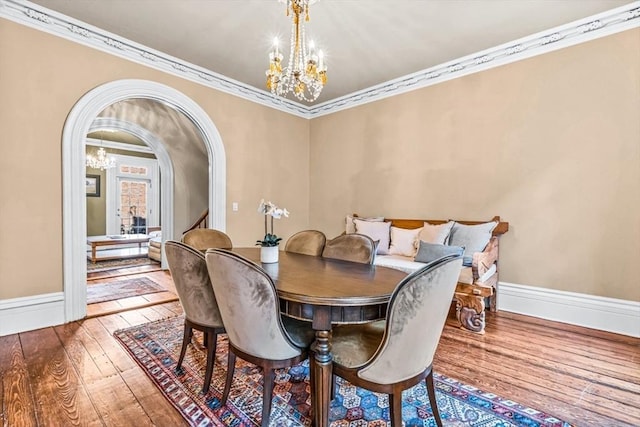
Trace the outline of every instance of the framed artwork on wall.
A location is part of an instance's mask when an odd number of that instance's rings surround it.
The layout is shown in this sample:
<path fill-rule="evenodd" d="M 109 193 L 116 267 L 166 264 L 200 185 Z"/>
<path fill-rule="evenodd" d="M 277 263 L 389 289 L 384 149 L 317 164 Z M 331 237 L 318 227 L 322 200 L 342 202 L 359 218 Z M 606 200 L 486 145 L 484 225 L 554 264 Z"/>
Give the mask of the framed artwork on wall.
<path fill-rule="evenodd" d="M 100 197 L 100 175 L 94 175 L 86 174 L 86 197 Z"/>

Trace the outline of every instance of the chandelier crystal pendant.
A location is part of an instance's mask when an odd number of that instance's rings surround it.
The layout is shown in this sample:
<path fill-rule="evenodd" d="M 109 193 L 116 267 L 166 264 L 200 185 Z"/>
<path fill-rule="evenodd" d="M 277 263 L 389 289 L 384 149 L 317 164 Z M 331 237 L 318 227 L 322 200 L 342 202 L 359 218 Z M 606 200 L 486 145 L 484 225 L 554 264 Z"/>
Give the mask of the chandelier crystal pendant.
<path fill-rule="evenodd" d="M 108 157 L 104 148 L 100 147 L 97 152 L 97 155 L 95 156 L 88 154 L 86 158 L 86 166 L 91 168 L 103 170 L 115 167 L 116 165 L 116 161 L 114 157 Z"/>
<path fill-rule="evenodd" d="M 327 80 L 326 72 L 327 68 L 324 62 L 323 52 L 315 49 L 313 42 L 307 44 L 304 23 L 309 21 L 309 5 L 317 0 L 278 0 L 287 4 L 287 16 L 292 15 L 292 29 L 290 43 L 289 63 L 283 70 L 282 65 L 283 56 L 279 49 L 277 37 L 275 40 L 273 48 L 269 55 L 270 66 L 266 73 L 267 79 L 266 86 L 273 94 L 284 97 L 291 92 L 299 101 L 313 102 L 318 98 Z M 300 19 L 304 14 L 304 21 Z"/>
<path fill-rule="evenodd" d="M 111 156 L 108 157 L 105 149 L 101 146 L 100 146 L 95 156 L 87 153 L 86 160 L 86 167 L 97 169 L 104 170 L 115 167 L 116 165 L 116 161 L 115 157 Z M 101 145 L 102 143 L 102 132 L 101 134 Z"/>

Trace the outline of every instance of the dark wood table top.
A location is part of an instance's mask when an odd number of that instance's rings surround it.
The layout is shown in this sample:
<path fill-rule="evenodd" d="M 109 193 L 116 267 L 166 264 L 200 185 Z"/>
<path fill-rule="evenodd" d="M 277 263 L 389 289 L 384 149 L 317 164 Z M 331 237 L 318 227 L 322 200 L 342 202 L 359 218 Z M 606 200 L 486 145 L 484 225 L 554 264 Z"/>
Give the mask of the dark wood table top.
<path fill-rule="evenodd" d="M 406 277 L 406 273 L 388 268 L 292 253 L 281 251 L 279 255 L 279 262 L 272 264 L 260 264 L 260 249 L 256 248 L 234 248 L 233 251 L 255 262 L 263 267 L 275 282 L 279 297 L 291 301 L 307 304 L 337 306 L 360 306 L 364 305 L 386 303 L 399 281 Z"/>

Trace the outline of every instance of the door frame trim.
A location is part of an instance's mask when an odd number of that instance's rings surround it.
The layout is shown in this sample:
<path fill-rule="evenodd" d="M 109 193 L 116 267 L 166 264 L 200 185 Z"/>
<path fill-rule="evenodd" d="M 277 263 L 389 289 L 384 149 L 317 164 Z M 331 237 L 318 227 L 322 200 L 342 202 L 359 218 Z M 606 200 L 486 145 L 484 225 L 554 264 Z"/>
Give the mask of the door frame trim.
<path fill-rule="evenodd" d="M 159 83 L 145 80 L 125 79 L 110 82 L 94 88 L 81 97 L 72 108 L 65 122 L 62 137 L 63 213 L 63 285 L 65 316 L 66 323 L 86 317 L 86 205 L 85 182 L 86 165 L 85 140 L 90 128 L 99 113 L 113 103 L 132 98 L 150 99 L 167 104 L 184 114 L 192 121 L 202 136 L 209 160 L 209 223 L 211 227 L 226 231 L 226 163 L 225 152 L 221 137 L 216 127 L 205 111 L 193 100 L 175 89 Z M 163 217 L 163 228 L 168 231 L 163 234 L 163 239 L 175 238 L 174 234 L 173 213 L 169 218 Z M 173 171 L 160 170 L 162 175 L 170 174 L 171 188 L 173 188 Z"/>

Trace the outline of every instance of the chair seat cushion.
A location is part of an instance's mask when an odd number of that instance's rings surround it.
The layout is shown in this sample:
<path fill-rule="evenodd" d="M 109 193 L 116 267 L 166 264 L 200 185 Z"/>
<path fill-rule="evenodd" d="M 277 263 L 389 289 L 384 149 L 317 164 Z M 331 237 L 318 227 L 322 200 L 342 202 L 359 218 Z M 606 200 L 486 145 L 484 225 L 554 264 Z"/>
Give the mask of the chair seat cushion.
<path fill-rule="evenodd" d="M 385 320 L 358 325 L 339 325 L 332 329 L 332 340 L 331 344 L 334 362 L 348 368 L 352 368 L 363 365 L 372 358 L 382 341 L 385 327 Z"/>

